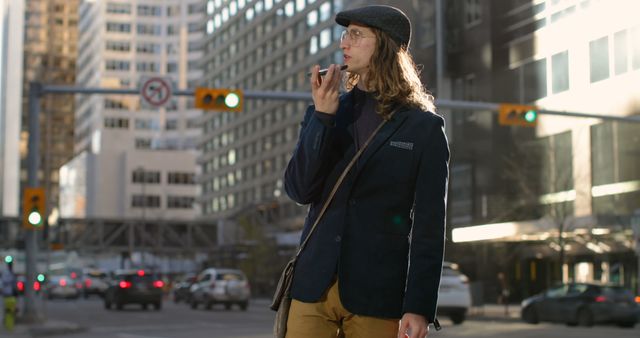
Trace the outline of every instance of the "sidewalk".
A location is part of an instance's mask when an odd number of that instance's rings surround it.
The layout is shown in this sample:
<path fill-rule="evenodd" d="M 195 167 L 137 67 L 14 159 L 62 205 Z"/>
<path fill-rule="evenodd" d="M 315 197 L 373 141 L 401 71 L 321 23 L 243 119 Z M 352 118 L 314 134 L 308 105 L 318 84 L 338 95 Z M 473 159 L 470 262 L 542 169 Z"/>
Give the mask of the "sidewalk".
<path fill-rule="evenodd" d="M 508 304 L 508 306 L 497 304 L 483 304 L 485 305 L 471 307 L 466 317 L 470 320 L 489 321 L 520 321 L 521 311 L 520 304 Z"/>
<path fill-rule="evenodd" d="M 38 337 L 56 335 L 60 335 L 85 332 L 87 328 L 74 323 L 56 320 L 47 320 L 46 322 L 31 324 L 17 323 L 13 332 L 8 332 L 1 328 L 0 329 L 0 335 L 4 337 L 6 335 L 10 338 L 17 338 Z"/>

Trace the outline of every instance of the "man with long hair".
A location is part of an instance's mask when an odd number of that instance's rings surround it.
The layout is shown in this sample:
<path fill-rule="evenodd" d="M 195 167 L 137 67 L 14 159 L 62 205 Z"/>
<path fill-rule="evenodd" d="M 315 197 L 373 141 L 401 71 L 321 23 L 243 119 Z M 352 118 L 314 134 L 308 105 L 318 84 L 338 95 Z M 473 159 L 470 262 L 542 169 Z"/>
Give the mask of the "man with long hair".
<path fill-rule="evenodd" d="M 444 250 L 446 200 L 449 153 L 443 118 L 436 114 L 432 96 L 423 88 L 417 68 L 408 50 L 411 32 L 410 20 L 401 10 L 390 6 L 367 6 L 338 13 L 335 21 L 346 28 L 341 37 L 341 48 L 344 53 L 344 65 L 330 65 L 325 76 L 319 75 L 319 65 L 311 68 L 311 85 L 314 104 L 307 109 L 296 148 L 285 172 L 285 190 L 292 199 L 301 204 L 310 204 L 302 235 L 304 240 L 343 171 L 359 149 L 366 146 L 361 156 L 345 177 L 300 255 L 294 270 L 287 333 L 287 338 L 326 337 L 366 338 L 426 337 L 431 322 L 440 328 L 435 316 Z M 348 92 L 340 96 L 339 91 L 343 78 Z M 340 75 L 346 65 L 346 75 Z"/>

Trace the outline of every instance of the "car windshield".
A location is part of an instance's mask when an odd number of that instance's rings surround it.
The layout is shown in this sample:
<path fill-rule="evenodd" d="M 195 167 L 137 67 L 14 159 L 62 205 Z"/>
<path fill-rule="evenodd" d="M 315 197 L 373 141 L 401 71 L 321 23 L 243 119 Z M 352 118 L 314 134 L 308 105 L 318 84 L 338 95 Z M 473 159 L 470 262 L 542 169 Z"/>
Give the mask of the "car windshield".
<path fill-rule="evenodd" d="M 227 281 L 234 280 L 244 280 L 244 276 L 240 273 L 236 272 L 223 272 L 225 273 L 220 273 L 216 276 L 216 280 L 223 280 Z"/>

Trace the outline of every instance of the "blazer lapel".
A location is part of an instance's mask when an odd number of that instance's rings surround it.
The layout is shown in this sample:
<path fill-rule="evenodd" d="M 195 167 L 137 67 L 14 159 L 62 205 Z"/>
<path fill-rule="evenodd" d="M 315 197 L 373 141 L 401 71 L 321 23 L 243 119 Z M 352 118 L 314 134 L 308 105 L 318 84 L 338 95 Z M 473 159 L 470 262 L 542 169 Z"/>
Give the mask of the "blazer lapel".
<path fill-rule="evenodd" d="M 400 108 L 384 126 L 380 129 L 359 159 L 357 160 L 355 171 L 357 175 L 364 166 L 370 157 L 377 152 L 377 151 L 391 136 L 401 125 L 407 117 L 407 113 L 408 109 Z"/>

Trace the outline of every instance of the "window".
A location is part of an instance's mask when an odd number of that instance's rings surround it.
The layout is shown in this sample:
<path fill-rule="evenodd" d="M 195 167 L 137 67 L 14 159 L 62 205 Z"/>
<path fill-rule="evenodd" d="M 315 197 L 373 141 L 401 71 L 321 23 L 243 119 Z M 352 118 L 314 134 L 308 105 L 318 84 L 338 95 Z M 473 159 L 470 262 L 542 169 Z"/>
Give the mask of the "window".
<path fill-rule="evenodd" d="M 531 102 L 537 100 L 546 96 L 547 89 L 546 84 L 546 59 L 536 60 L 523 66 L 524 88 L 524 102 Z"/>
<path fill-rule="evenodd" d="M 178 121 L 174 119 L 169 119 L 168 121 L 167 119 L 165 126 L 165 130 L 176 130 L 178 125 L 177 123 Z"/>
<path fill-rule="evenodd" d="M 150 149 L 151 147 L 151 139 L 145 138 L 136 138 L 135 141 L 135 148 L 138 149 Z"/>
<path fill-rule="evenodd" d="M 127 3 L 107 3 L 107 13 L 116 14 L 131 14 L 131 5 Z"/>
<path fill-rule="evenodd" d="M 627 31 L 621 31 L 614 34 L 614 74 L 617 75 L 627 72 L 628 67 L 627 40 Z"/>
<path fill-rule="evenodd" d="M 189 209 L 193 208 L 193 204 L 195 200 L 194 197 L 184 196 L 173 196 L 169 195 L 168 197 L 167 195 L 167 208 L 172 209 Z"/>
<path fill-rule="evenodd" d="M 106 30 L 110 32 L 120 32 L 127 33 L 131 32 L 131 24 L 127 23 L 107 22 L 106 25 Z"/>
<path fill-rule="evenodd" d="M 167 73 L 174 73 L 178 71 L 178 66 L 176 62 L 170 62 L 168 63 L 167 64 Z"/>
<path fill-rule="evenodd" d="M 160 181 L 161 174 L 160 176 L 160 171 L 147 170 L 141 169 L 134 169 L 132 173 L 132 182 L 135 183 L 156 184 L 160 184 L 161 180 Z"/>
<path fill-rule="evenodd" d="M 309 54 L 316 54 L 318 51 L 318 37 L 316 36 L 312 36 L 310 40 L 309 50 Z"/>
<path fill-rule="evenodd" d="M 331 18 L 331 7 L 329 2 L 326 2 L 322 4 L 319 9 L 320 13 L 320 21 L 325 21 Z"/>
<path fill-rule="evenodd" d="M 106 42 L 106 50 L 115 51 L 119 51 L 126 52 L 130 51 L 130 42 L 128 41 L 112 41 L 110 40 Z"/>
<path fill-rule="evenodd" d="M 159 6 L 143 5 L 138 5 L 137 10 L 137 14 L 140 16 L 161 16 L 161 9 Z"/>
<path fill-rule="evenodd" d="M 590 82 L 592 83 L 606 79 L 609 77 L 609 66 L 608 43 L 608 37 L 604 37 L 590 42 L 589 46 L 590 54 Z"/>
<path fill-rule="evenodd" d="M 134 207 L 157 208 L 160 208 L 160 196 L 156 195 L 144 195 L 134 194 L 136 195 L 132 195 L 132 202 L 131 206 Z"/>
<path fill-rule="evenodd" d="M 130 63 L 129 61 L 119 60 L 107 60 L 105 64 L 105 68 L 106 70 L 127 71 L 130 69 Z"/>
<path fill-rule="evenodd" d="M 135 129 L 140 130 L 159 130 L 159 124 L 158 120 L 154 119 L 135 119 Z"/>
<path fill-rule="evenodd" d="M 127 103 L 123 101 L 106 98 L 104 101 L 104 108 L 108 109 L 121 110 L 129 110 Z"/>
<path fill-rule="evenodd" d="M 155 62 L 137 62 L 136 66 L 136 70 L 139 72 L 158 72 L 160 69 L 159 64 Z"/>
<path fill-rule="evenodd" d="M 194 173 L 182 172 L 169 172 L 168 175 L 168 184 L 186 185 L 190 185 L 195 184 L 195 175 Z"/>
<path fill-rule="evenodd" d="M 106 117 L 104 120 L 104 124 L 105 128 L 116 129 L 128 129 L 129 121 L 127 118 L 114 118 Z"/>
<path fill-rule="evenodd" d="M 632 47 L 632 69 L 635 70 L 640 69 L 640 26 L 636 26 L 630 30 L 630 44 Z"/>
<path fill-rule="evenodd" d="M 464 7 L 465 18 L 464 16 L 465 26 L 469 27 L 478 23 L 481 21 L 482 11 L 480 0 L 465 0 Z"/>
<path fill-rule="evenodd" d="M 201 12 L 203 8 L 202 9 L 202 5 L 198 3 L 199 4 L 190 4 L 188 7 L 188 14 L 196 14 Z"/>
<path fill-rule="evenodd" d="M 136 47 L 136 51 L 139 53 L 148 54 L 156 54 L 160 53 L 160 49 L 161 49 L 159 44 L 139 42 Z"/>
<path fill-rule="evenodd" d="M 160 25 L 148 24 L 143 24 L 139 23 L 136 27 L 137 28 L 136 32 L 140 35 L 160 35 L 162 34 L 162 30 Z"/>
<path fill-rule="evenodd" d="M 563 52 L 559 53 L 552 56 L 552 91 L 554 94 L 559 93 L 565 91 L 569 89 L 569 70 L 568 51 Z"/>

